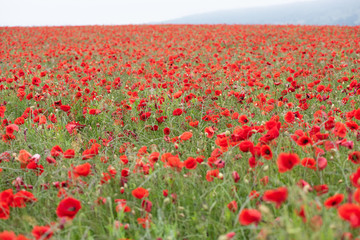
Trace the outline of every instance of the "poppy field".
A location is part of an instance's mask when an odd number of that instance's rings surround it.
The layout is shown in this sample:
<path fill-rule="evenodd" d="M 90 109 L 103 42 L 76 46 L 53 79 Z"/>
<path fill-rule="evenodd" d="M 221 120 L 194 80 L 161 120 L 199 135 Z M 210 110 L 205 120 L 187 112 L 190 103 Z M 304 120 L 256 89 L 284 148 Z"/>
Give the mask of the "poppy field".
<path fill-rule="evenodd" d="M 109 26 L 0 28 L 0 239 L 220 239 L 360 239 L 360 27 L 320 26 L 223 25 L 130 25 L 126 26 Z"/>

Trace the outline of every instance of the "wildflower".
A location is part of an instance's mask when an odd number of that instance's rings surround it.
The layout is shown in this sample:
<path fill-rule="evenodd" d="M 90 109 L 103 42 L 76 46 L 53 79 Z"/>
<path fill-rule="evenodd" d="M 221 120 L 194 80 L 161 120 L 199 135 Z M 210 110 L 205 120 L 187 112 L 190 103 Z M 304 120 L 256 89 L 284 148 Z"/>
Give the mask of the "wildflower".
<path fill-rule="evenodd" d="M 242 210 L 239 216 L 239 221 L 241 225 L 248 225 L 253 224 L 257 225 L 261 220 L 261 212 L 255 209 L 246 209 L 246 208 Z"/>
<path fill-rule="evenodd" d="M 356 204 L 349 203 L 345 203 L 347 204 L 341 205 L 338 209 L 338 215 L 343 219 L 351 223 L 351 227 L 356 228 L 360 227 L 360 206 Z"/>
<path fill-rule="evenodd" d="M 324 206 L 327 208 L 331 208 L 336 207 L 343 201 L 344 197 L 344 195 L 342 194 L 335 194 L 334 196 L 330 197 L 324 202 Z"/>
<path fill-rule="evenodd" d="M 81 204 L 80 201 L 71 197 L 66 197 L 68 198 L 63 199 L 59 204 L 56 211 L 57 216 L 61 218 L 64 217 L 68 218 L 69 219 L 73 219 L 81 208 Z"/>
<path fill-rule="evenodd" d="M 278 168 L 280 173 L 283 173 L 288 171 L 292 169 L 292 168 L 300 163 L 300 160 L 298 155 L 294 153 L 280 153 L 277 162 Z"/>
<path fill-rule="evenodd" d="M 141 187 L 139 187 L 137 188 L 132 191 L 132 195 L 136 198 L 139 199 L 146 198 L 149 194 L 148 190 L 145 189 Z"/>
<path fill-rule="evenodd" d="M 280 187 L 280 188 L 272 190 L 269 190 L 265 191 L 263 198 L 263 200 L 269 202 L 273 202 L 275 203 L 277 208 L 279 208 L 284 201 L 286 201 L 286 200 L 288 196 L 288 191 L 286 187 Z"/>

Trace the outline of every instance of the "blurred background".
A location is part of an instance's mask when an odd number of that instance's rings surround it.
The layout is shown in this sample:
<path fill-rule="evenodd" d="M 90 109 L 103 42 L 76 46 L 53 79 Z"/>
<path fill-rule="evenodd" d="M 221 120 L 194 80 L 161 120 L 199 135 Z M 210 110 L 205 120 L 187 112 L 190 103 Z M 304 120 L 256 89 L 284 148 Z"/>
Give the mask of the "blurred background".
<path fill-rule="evenodd" d="M 0 0 L 0 26 L 48 26 L 71 25 L 113 25 L 136 24 L 294 24 L 317 25 L 347 25 L 351 26 L 360 25 L 360 0 L 153 0 L 37 0 Z"/>

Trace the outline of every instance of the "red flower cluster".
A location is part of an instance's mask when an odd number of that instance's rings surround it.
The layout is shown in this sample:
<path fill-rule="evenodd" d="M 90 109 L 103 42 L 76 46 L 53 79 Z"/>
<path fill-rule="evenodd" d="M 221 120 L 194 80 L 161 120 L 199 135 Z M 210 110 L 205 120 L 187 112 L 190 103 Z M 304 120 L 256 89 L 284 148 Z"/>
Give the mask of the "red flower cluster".
<path fill-rule="evenodd" d="M 10 208 L 22 208 L 26 207 L 26 204 L 36 202 L 37 200 L 32 193 L 24 190 L 21 190 L 14 194 L 12 189 L 8 189 L 1 192 L 0 193 L 0 219 L 8 219 L 10 216 Z"/>

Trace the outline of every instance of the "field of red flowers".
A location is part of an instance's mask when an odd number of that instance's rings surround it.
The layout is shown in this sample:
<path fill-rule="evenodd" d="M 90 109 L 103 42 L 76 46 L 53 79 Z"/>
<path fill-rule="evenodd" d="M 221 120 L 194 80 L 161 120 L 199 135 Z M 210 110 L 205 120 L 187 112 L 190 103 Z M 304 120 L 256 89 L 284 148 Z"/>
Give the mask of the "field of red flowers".
<path fill-rule="evenodd" d="M 111 26 L 0 28 L 0 239 L 221 239 L 360 239 L 360 27 L 316 26 L 166 25 L 150 26 Z"/>

